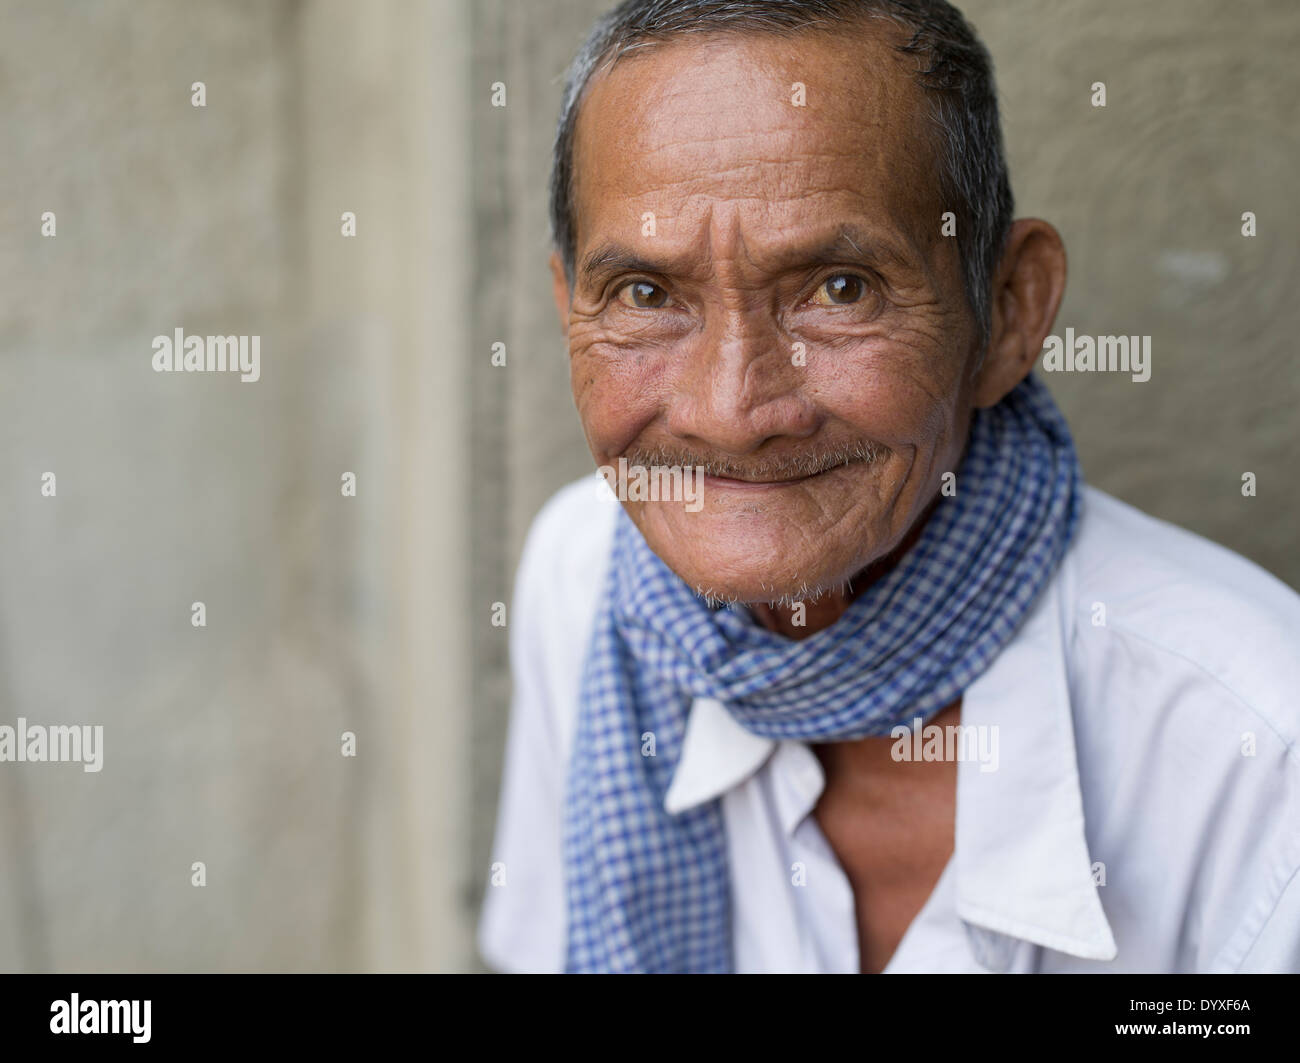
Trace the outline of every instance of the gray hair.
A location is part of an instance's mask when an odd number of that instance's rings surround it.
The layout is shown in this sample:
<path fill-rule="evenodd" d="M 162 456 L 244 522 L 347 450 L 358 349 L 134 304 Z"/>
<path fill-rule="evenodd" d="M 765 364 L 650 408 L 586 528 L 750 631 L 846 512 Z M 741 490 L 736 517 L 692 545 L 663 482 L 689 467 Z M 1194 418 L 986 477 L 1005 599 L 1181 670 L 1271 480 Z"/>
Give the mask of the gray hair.
<path fill-rule="evenodd" d="M 585 89 L 599 66 L 616 63 L 626 52 L 694 33 L 763 32 L 787 35 L 805 30 L 843 28 L 874 18 L 890 20 L 910 35 L 898 51 L 919 57 L 918 81 L 928 95 L 932 119 L 938 126 L 940 158 L 939 193 L 953 207 L 966 296 L 980 332 L 981 350 L 988 342 L 991 317 L 991 284 L 1011 225 L 1014 203 L 1006 165 L 991 58 L 959 11 L 944 0 L 625 0 L 597 21 L 567 72 L 560 117 L 553 150 L 550 196 L 551 233 L 572 291 L 576 256 L 573 208 L 573 152 L 577 114 Z"/>

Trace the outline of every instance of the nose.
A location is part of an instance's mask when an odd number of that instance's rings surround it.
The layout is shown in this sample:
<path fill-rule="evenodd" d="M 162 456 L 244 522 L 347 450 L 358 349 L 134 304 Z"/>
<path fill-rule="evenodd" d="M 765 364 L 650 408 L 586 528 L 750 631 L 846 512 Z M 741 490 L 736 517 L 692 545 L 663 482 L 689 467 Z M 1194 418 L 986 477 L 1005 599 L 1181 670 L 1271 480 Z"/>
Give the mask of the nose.
<path fill-rule="evenodd" d="M 807 391 L 805 359 L 796 359 L 797 349 L 770 311 L 757 306 L 732 306 L 709 313 L 704 327 L 693 336 L 680 361 L 667 421 L 668 430 L 684 441 L 732 456 L 749 455 L 776 438 L 806 439 L 817 431 L 818 413 Z"/>

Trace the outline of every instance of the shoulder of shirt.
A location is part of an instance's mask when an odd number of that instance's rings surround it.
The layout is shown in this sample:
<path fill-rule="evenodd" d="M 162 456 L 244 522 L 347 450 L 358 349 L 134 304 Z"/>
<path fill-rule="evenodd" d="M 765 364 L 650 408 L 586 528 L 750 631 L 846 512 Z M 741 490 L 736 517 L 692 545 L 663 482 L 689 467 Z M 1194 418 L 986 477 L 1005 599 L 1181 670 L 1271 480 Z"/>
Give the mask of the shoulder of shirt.
<path fill-rule="evenodd" d="M 594 597 L 605 571 L 618 503 L 601 497 L 599 491 L 608 490 L 594 474 L 561 487 L 544 504 L 530 526 L 520 563 L 519 580 L 546 584 L 552 594 L 560 595 L 555 604 L 588 602 L 592 608 L 596 607 Z"/>
<path fill-rule="evenodd" d="M 1067 582 L 1076 628 L 1094 625 L 1099 606 L 1104 608 L 1103 626 L 1153 654 L 1178 656 L 1271 724 L 1292 747 L 1300 730 L 1300 714 L 1293 695 L 1300 684 L 1300 595 L 1264 569 L 1235 552 L 1187 530 L 1151 516 L 1095 488 L 1087 487 L 1080 529 L 1061 576 Z"/>
<path fill-rule="evenodd" d="M 578 692 L 586 653 L 609 560 L 618 502 L 599 493 L 609 489 L 594 474 L 559 489 L 541 508 L 529 529 L 517 573 L 511 641 L 512 669 L 517 694 L 526 689 L 527 696 L 515 702 L 521 712 L 540 714 L 535 723 L 555 738 L 562 758 L 568 755 L 576 722 Z"/>

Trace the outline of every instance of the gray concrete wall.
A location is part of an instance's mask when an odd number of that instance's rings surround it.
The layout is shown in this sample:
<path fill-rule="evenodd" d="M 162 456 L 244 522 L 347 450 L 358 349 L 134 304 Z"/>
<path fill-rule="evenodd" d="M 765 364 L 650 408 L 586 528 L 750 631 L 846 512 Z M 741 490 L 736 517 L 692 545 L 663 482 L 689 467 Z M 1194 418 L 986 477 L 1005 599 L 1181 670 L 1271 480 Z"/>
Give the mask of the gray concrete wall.
<path fill-rule="evenodd" d="M 103 771 L 62 764 L 0 764 L 0 970 L 294 970 L 455 968 L 465 964 L 467 633 L 465 621 L 466 339 L 462 261 L 468 257 L 466 8 L 460 4 L 112 2 L 4 4 L 0 37 L 0 285 L 8 296 L 0 336 L 0 721 L 104 726 Z M 188 333 L 260 335 L 261 380 L 152 371 L 152 338 L 182 326 Z M 342 211 L 357 213 L 358 236 L 341 236 Z M 41 236 L 41 212 L 56 212 L 57 236 Z M 191 106 L 192 82 L 206 82 L 206 108 Z M 357 734 L 357 757 L 342 756 L 342 732 Z M 191 626 L 192 602 L 205 603 L 207 627 Z M 356 498 L 341 495 L 343 472 L 357 474 Z M 41 495 L 43 472 L 57 474 L 55 497 Z M 192 886 L 192 863 L 206 864 L 206 887 Z"/>

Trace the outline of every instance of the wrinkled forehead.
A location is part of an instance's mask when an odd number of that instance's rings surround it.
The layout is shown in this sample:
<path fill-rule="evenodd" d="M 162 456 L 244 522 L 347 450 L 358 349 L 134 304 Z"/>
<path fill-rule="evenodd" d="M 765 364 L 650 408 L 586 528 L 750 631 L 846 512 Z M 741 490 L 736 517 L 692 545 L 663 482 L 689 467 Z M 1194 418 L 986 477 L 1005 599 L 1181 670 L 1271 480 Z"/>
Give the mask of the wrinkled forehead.
<path fill-rule="evenodd" d="M 635 230 L 647 211 L 685 231 L 725 202 L 761 225 L 800 225 L 828 214 L 855 214 L 877 226 L 893 228 L 920 245 L 929 245 L 945 206 L 939 202 L 936 141 L 928 103 L 915 75 L 918 59 L 896 50 L 902 33 L 890 23 L 871 22 L 861 28 L 801 31 L 791 34 L 739 32 L 688 36 L 631 50 L 593 74 L 575 126 L 573 198 L 577 249 L 587 240 Z"/>

